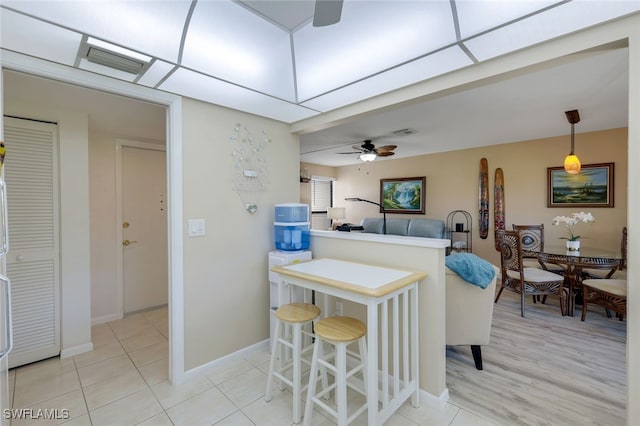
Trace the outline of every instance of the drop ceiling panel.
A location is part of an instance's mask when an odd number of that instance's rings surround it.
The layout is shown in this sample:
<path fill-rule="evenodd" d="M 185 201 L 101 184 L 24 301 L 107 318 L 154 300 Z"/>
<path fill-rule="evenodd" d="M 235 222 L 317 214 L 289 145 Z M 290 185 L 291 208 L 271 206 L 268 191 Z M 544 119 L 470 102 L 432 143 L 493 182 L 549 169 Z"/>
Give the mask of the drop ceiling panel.
<path fill-rule="evenodd" d="M 67 65 L 73 65 L 76 57 L 81 40 L 81 34 L 71 31 L 4 9 L 0 9 L 0 47 L 32 56 Z"/>
<path fill-rule="evenodd" d="M 303 105 L 322 111 L 327 111 L 377 95 L 409 85 L 472 64 L 470 59 L 459 47 L 454 46 L 403 66 L 372 77 L 354 84 L 303 103 Z"/>
<path fill-rule="evenodd" d="M 467 0 L 455 0 L 461 36 L 463 39 L 480 33 L 547 7 L 556 3 L 563 3 L 556 0 L 498 1 L 477 0 L 473 1 Z"/>
<path fill-rule="evenodd" d="M 402 8 L 393 2 L 351 2 L 345 1 L 341 21 L 336 25 L 318 28 L 308 25 L 295 32 L 294 43 L 299 99 L 302 101 L 358 80 L 362 79 L 450 44 L 456 41 L 450 2 L 402 2 Z"/>
<path fill-rule="evenodd" d="M 157 60 L 152 63 L 147 71 L 142 75 L 138 81 L 138 83 L 147 86 L 151 87 L 155 87 L 174 67 L 174 65 L 160 60 Z"/>
<path fill-rule="evenodd" d="M 640 10 L 640 1 L 609 1 L 574 0 L 554 8 L 544 13 L 539 14 L 472 39 L 464 43 L 475 56 L 482 61 L 536 44 L 553 38 L 571 33 Z"/>
<path fill-rule="evenodd" d="M 186 69 L 180 68 L 169 77 L 164 83 L 159 86 L 160 89 L 216 104 L 289 123 L 310 117 L 318 114 L 318 112 L 287 102 L 236 86 L 221 81 Z"/>
<path fill-rule="evenodd" d="M 85 33 L 140 52 L 170 61 L 177 61 L 182 34 L 191 0 L 160 1 L 156 0 L 142 1 L 121 0 L 99 1 L 83 1 L 77 0 L 55 1 L 10 1 L 3 0 L 2 5 L 68 28 L 72 28 Z"/>
<path fill-rule="evenodd" d="M 190 24 L 185 43 L 182 65 L 239 85 L 291 101 L 295 100 L 291 51 L 289 33 L 258 16 L 232 1 L 197 2 Z"/>

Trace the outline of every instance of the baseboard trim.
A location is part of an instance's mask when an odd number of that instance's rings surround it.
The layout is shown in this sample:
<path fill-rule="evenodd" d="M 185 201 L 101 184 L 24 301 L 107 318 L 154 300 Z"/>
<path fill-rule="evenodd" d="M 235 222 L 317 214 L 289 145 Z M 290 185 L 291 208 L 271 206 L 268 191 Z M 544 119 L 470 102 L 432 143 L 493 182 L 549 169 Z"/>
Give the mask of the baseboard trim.
<path fill-rule="evenodd" d="M 439 396 L 430 393 L 421 389 L 420 392 L 420 403 L 433 408 L 437 409 L 441 409 L 445 407 L 449 400 L 449 395 L 448 388 L 445 388 Z"/>
<path fill-rule="evenodd" d="M 213 371 L 218 366 L 228 361 L 241 359 L 247 356 L 268 348 L 270 338 L 262 341 L 244 348 L 212 361 L 189 370 L 185 371 L 184 376 L 184 382 L 188 382 L 206 375 Z"/>
<path fill-rule="evenodd" d="M 112 321 L 117 320 L 123 318 L 115 314 L 108 314 L 110 315 L 99 316 L 101 317 L 92 318 L 91 322 L 92 326 L 94 325 L 98 325 L 106 323 Z"/>
<path fill-rule="evenodd" d="M 189 370 L 184 373 L 184 382 L 188 382 L 205 376 L 211 372 L 220 365 L 225 362 L 241 359 L 247 356 L 268 348 L 270 338 L 252 345 L 244 348 L 220 358 Z M 448 388 L 445 388 L 440 395 L 434 395 L 422 389 L 419 390 L 420 403 L 436 409 L 443 409 L 446 405 L 449 399 L 449 395 Z M 354 362 L 349 359 L 348 363 Z"/>
<path fill-rule="evenodd" d="M 93 351 L 94 348 L 93 343 L 86 343 L 84 344 L 61 350 L 60 355 L 60 359 L 66 358 L 77 355 L 83 353 Z"/>

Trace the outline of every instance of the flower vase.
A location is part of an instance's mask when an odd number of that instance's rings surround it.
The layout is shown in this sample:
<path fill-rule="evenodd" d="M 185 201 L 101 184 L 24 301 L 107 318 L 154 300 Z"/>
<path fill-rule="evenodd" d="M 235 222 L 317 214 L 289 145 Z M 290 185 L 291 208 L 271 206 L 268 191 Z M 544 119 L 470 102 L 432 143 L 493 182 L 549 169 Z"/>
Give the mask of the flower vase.
<path fill-rule="evenodd" d="M 573 241 L 570 240 L 566 241 L 566 247 L 568 251 L 575 252 L 580 251 L 580 242 L 579 240 L 575 240 Z"/>

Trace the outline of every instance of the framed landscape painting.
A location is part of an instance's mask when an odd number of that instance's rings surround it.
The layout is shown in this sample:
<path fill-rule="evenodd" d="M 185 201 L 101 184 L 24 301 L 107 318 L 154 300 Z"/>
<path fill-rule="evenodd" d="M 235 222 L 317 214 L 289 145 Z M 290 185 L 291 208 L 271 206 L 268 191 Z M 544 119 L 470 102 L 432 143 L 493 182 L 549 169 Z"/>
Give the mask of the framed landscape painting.
<path fill-rule="evenodd" d="M 414 177 L 412 178 L 380 179 L 380 211 L 390 213 L 406 213 L 425 214 L 425 189 L 426 177 Z"/>
<path fill-rule="evenodd" d="M 580 173 L 574 175 L 566 173 L 563 167 L 552 167 L 547 169 L 548 191 L 547 207 L 614 207 L 614 163 L 600 163 L 594 164 L 582 165 Z"/>

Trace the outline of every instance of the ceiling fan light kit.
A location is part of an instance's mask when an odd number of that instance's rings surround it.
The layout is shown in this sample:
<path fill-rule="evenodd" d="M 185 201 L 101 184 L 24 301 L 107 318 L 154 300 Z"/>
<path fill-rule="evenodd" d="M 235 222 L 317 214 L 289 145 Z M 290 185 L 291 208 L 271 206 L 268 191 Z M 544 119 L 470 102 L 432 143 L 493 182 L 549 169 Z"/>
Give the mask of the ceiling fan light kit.
<path fill-rule="evenodd" d="M 366 162 L 370 162 L 375 160 L 377 156 L 376 153 L 370 152 L 372 153 L 361 153 L 359 157 L 361 161 Z"/>
<path fill-rule="evenodd" d="M 565 157 L 564 163 L 564 167 L 565 171 L 569 174 L 579 174 L 581 169 L 581 164 L 579 159 L 574 153 L 575 131 L 575 123 L 579 123 L 580 119 L 578 110 L 565 111 L 567 119 L 571 125 L 571 150 L 569 154 Z"/>
<path fill-rule="evenodd" d="M 388 145 L 377 147 L 373 144 L 371 140 L 364 140 L 362 145 L 359 146 L 355 145 L 352 148 L 356 151 L 348 152 L 341 152 L 337 154 L 358 154 L 361 161 L 365 162 L 369 162 L 374 161 L 378 157 L 382 157 L 391 156 L 395 154 L 393 151 L 397 148 L 397 145 Z"/>

